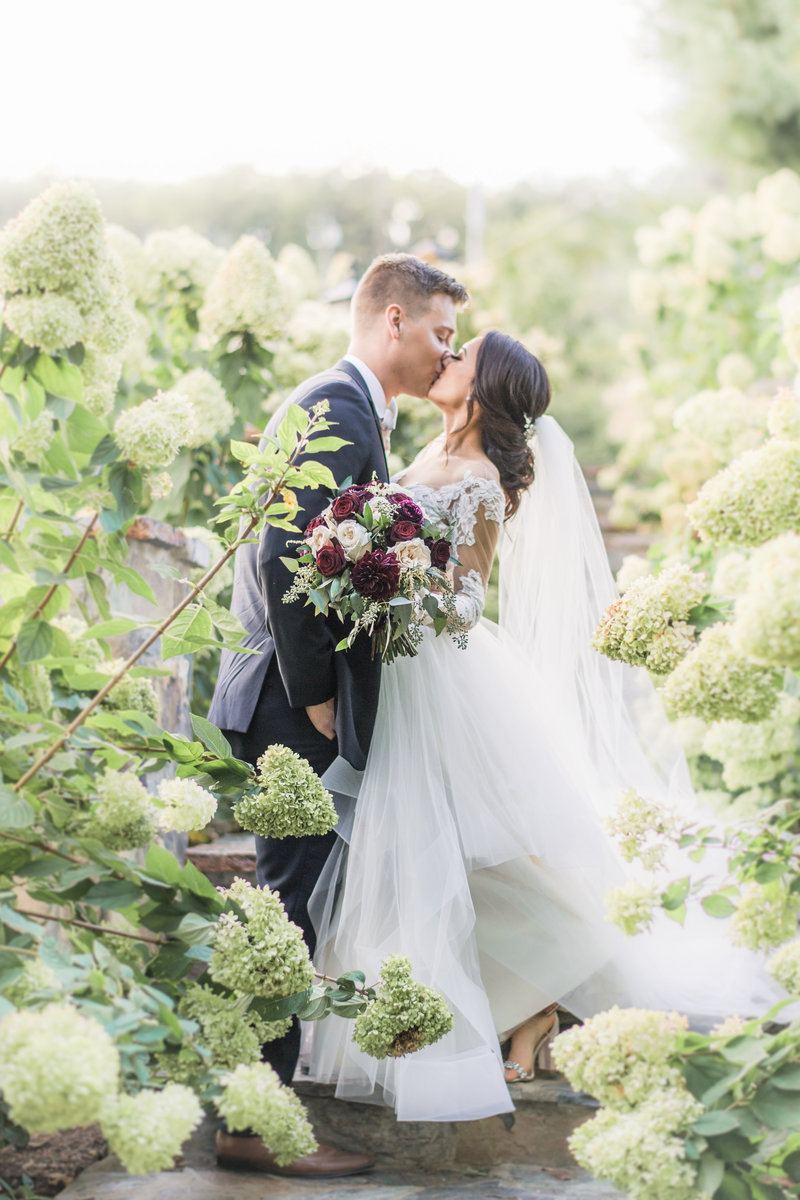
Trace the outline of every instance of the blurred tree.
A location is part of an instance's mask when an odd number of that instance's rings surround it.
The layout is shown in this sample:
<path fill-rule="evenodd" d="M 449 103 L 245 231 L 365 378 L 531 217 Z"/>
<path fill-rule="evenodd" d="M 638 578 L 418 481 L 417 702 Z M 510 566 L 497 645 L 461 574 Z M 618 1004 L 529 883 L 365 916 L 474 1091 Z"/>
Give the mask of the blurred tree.
<path fill-rule="evenodd" d="M 719 166 L 729 182 L 747 183 L 746 176 L 783 166 L 800 167 L 800 11 L 796 0 L 642 0 L 656 55 L 673 65 L 682 97 L 678 118 L 685 137 L 703 156 Z"/>

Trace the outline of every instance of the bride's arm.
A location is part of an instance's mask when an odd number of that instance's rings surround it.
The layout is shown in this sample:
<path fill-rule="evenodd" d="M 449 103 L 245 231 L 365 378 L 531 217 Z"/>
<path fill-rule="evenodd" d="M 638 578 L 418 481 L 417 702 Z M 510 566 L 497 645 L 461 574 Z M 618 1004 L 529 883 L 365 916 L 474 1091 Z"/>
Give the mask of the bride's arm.
<path fill-rule="evenodd" d="M 454 567 L 453 578 L 457 610 L 461 620 L 470 628 L 480 620 L 484 607 L 488 582 L 497 546 L 505 505 L 505 498 L 499 486 L 494 481 L 476 480 L 463 498 L 455 515 L 454 551 L 459 563 Z"/>

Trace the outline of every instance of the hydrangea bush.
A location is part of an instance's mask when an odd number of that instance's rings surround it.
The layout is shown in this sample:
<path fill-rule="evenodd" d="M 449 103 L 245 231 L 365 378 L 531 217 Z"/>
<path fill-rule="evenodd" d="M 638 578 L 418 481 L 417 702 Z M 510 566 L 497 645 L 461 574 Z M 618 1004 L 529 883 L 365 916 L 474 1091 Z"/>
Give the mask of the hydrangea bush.
<path fill-rule="evenodd" d="M 109 238 L 96 200 L 82 184 L 50 188 L 0 234 L 0 462 L 0 727 L 0 1140 L 100 1121 L 110 1145 L 130 1172 L 167 1168 L 208 1105 L 261 1131 L 281 1162 L 309 1152 L 314 1143 L 298 1101 L 257 1060 L 261 1043 L 282 1035 L 293 1016 L 354 1018 L 374 1005 L 377 993 L 356 970 L 335 981 L 315 976 L 300 930 L 287 919 L 277 896 L 239 882 L 222 895 L 191 863 L 183 865 L 155 839 L 160 831 L 202 830 L 214 814 L 218 796 L 275 785 L 236 757 L 220 730 L 196 715 L 188 737 L 163 728 L 145 653 L 159 638 L 164 659 L 222 646 L 238 648 L 244 631 L 212 586 L 241 543 L 270 522 L 294 531 L 294 488 L 335 487 L 334 476 L 312 457 L 318 436 L 335 449 L 324 402 L 311 415 L 294 408 L 275 442 L 230 444 L 241 478 L 217 504 L 216 557 L 165 617 L 122 616 L 112 610 L 113 586 L 126 585 L 146 609 L 155 599 L 147 584 L 126 565 L 128 532 L 178 448 L 195 449 L 203 431 L 223 434 L 233 411 L 216 374 L 216 352 L 177 371 L 178 347 L 198 337 L 197 313 L 224 256 L 188 230 L 141 243 L 118 232 Z M 285 830 L 308 804 L 319 821 L 330 799 L 308 766 L 298 759 L 276 794 Z M 152 355 L 166 370 L 136 374 L 128 341 L 155 343 L 132 314 L 134 302 L 170 335 L 170 353 Z M 53 301 L 45 338 L 30 315 L 41 301 Z M 113 639 L 124 633 L 136 648 L 124 659 L 114 655 Z M 271 296 L 252 293 L 249 314 L 259 302 L 274 321 Z M 123 370 L 122 411 L 113 411 L 120 364 Z M 144 786 L 155 771 L 165 774 L 156 788 Z"/>

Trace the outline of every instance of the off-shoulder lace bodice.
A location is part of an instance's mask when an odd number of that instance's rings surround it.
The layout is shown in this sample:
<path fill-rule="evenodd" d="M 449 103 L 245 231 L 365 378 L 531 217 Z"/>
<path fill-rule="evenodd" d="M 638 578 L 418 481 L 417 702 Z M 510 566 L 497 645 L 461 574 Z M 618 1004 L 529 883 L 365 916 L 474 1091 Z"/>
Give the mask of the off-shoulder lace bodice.
<path fill-rule="evenodd" d="M 454 550 L 458 563 L 453 573 L 459 615 L 471 628 L 480 619 L 485 602 L 486 589 L 505 512 L 506 498 L 500 484 L 493 479 L 467 471 L 462 477 L 435 487 L 418 482 L 407 484 L 398 479 L 404 490 L 420 503 L 430 517 L 453 526 Z"/>

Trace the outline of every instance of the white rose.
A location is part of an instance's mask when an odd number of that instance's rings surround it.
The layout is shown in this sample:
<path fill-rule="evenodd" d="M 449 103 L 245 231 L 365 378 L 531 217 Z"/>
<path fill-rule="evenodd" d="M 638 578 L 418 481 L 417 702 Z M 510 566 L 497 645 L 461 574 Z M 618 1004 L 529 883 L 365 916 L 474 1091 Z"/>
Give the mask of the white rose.
<path fill-rule="evenodd" d="M 427 569 L 431 564 L 430 550 L 421 538 L 415 538 L 408 541 L 397 543 L 393 549 L 401 569 Z"/>
<path fill-rule="evenodd" d="M 337 526 L 336 535 L 348 559 L 354 562 L 361 558 L 372 546 L 370 534 L 368 530 L 357 522 L 352 520 L 345 520 Z"/>
<path fill-rule="evenodd" d="M 305 540 L 309 545 L 315 557 L 324 546 L 332 541 L 332 532 L 325 524 L 321 524 L 316 526 Z"/>

